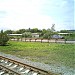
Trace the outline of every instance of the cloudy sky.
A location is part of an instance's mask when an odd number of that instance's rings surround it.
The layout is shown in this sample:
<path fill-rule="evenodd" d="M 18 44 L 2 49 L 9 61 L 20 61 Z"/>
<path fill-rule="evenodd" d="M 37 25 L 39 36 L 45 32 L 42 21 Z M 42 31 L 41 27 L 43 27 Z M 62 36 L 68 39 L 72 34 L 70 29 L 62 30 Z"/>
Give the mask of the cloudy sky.
<path fill-rule="evenodd" d="M 3 29 L 10 29 L 12 30 L 17 29 L 21 29 L 25 28 L 25 29 L 29 28 L 33 28 L 44 29 L 51 28 L 52 24 L 55 24 L 55 28 L 56 30 L 67 29 L 75 29 L 74 18 L 75 14 L 74 16 L 74 3 L 75 1 L 73 0 L 0 0 L 0 30 Z"/>

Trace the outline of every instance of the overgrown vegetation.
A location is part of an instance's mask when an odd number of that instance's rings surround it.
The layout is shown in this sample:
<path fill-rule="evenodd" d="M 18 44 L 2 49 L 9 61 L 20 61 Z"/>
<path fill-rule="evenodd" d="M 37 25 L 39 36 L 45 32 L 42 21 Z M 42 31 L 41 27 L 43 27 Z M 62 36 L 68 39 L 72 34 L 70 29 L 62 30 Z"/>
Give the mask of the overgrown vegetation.
<path fill-rule="evenodd" d="M 65 37 L 63 38 L 66 40 L 75 40 L 75 31 L 73 30 L 67 30 L 55 31 L 55 24 L 53 24 L 51 28 L 45 29 L 40 29 L 36 28 L 30 29 L 31 28 L 27 29 L 20 29 L 15 31 L 11 30 L 7 30 L 3 33 L 10 34 L 22 34 L 22 37 L 17 36 L 19 37 L 18 38 L 23 38 L 21 37 L 25 38 L 23 37 L 28 38 L 32 38 L 32 33 L 38 33 L 39 34 L 39 38 L 44 39 L 51 39 L 51 36 L 56 35 L 58 35 L 58 33 L 69 33 L 67 34 L 63 35 L 65 34 L 59 36 Z M 10 36 L 10 38 L 17 38 L 16 36 Z"/>
<path fill-rule="evenodd" d="M 7 35 L 8 34 L 3 33 L 3 30 L 1 30 L 0 35 L 0 45 L 2 46 L 6 45 L 6 44 L 9 39 Z"/>
<path fill-rule="evenodd" d="M 66 44 L 52 43 L 47 43 L 33 42 L 22 42 L 11 41 L 7 42 L 11 45 L 7 46 L 0 46 L 0 52 L 4 52 L 5 53 L 10 54 L 23 58 L 33 61 L 39 62 L 47 64 L 53 64 L 60 65 L 64 65 L 70 68 L 74 68 L 75 64 L 74 65 L 75 59 L 74 60 L 75 56 L 75 44 Z"/>

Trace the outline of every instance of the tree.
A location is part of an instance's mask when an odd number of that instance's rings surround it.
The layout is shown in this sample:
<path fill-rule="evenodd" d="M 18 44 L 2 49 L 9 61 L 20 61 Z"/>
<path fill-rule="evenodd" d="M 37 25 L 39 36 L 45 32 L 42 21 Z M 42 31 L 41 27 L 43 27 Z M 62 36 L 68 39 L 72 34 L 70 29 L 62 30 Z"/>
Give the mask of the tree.
<path fill-rule="evenodd" d="M 6 33 L 3 33 L 3 30 L 1 30 L 0 35 L 0 45 L 3 46 L 7 44 L 7 42 L 9 39 Z"/>
<path fill-rule="evenodd" d="M 27 30 L 24 29 L 20 29 L 19 32 L 21 34 L 25 32 Z"/>
<path fill-rule="evenodd" d="M 12 30 L 7 30 L 3 33 L 10 34 L 14 33 L 13 32 Z"/>
<path fill-rule="evenodd" d="M 42 29 L 41 35 L 43 35 L 48 31 L 46 29 Z"/>
<path fill-rule="evenodd" d="M 37 33 L 38 32 L 38 28 L 34 28 L 32 29 L 31 30 L 32 33 Z"/>
<path fill-rule="evenodd" d="M 31 38 L 32 37 L 31 32 L 26 32 L 21 35 L 26 38 Z"/>
<path fill-rule="evenodd" d="M 69 31 L 65 30 L 61 30 L 60 33 L 69 33 Z"/>
<path fill-rule="evenodd" d="M 53 34 L 54 33 L 50 30 L 52 29 L 47 29 L 46 33 L 44 34 L 43 38 L 50 39 Z"/>

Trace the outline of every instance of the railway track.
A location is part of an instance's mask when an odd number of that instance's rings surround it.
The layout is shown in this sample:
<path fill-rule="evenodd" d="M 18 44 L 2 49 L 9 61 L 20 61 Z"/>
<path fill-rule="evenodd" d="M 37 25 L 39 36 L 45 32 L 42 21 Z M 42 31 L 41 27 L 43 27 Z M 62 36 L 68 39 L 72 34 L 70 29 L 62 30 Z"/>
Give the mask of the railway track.
<path fill-rule="evenodd" d="M 35 67 L 29 65 L 15 60 L 2 56 L 0 56 L 0 75 L 56 75 L 54 74 L 49 72 Z"/>

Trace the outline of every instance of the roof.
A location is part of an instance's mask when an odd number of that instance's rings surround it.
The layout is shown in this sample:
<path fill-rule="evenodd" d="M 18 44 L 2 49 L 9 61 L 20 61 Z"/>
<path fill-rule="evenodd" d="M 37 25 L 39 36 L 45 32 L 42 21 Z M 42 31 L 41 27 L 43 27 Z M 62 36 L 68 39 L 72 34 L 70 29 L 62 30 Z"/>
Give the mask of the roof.
<path fill-rule="evenodd" d="M 57 33 L 60 34 L 73 34 L 71 33 Z"/>
<path fill-rule="evenodd" d="M 39 35 L 39 33 L 32 33 L 32 35 Z"/>
<path fill-rule="evenodd" d="M 15 36 L 21 36 L 23 34 L 8 34 L 6 35 Z"/>

